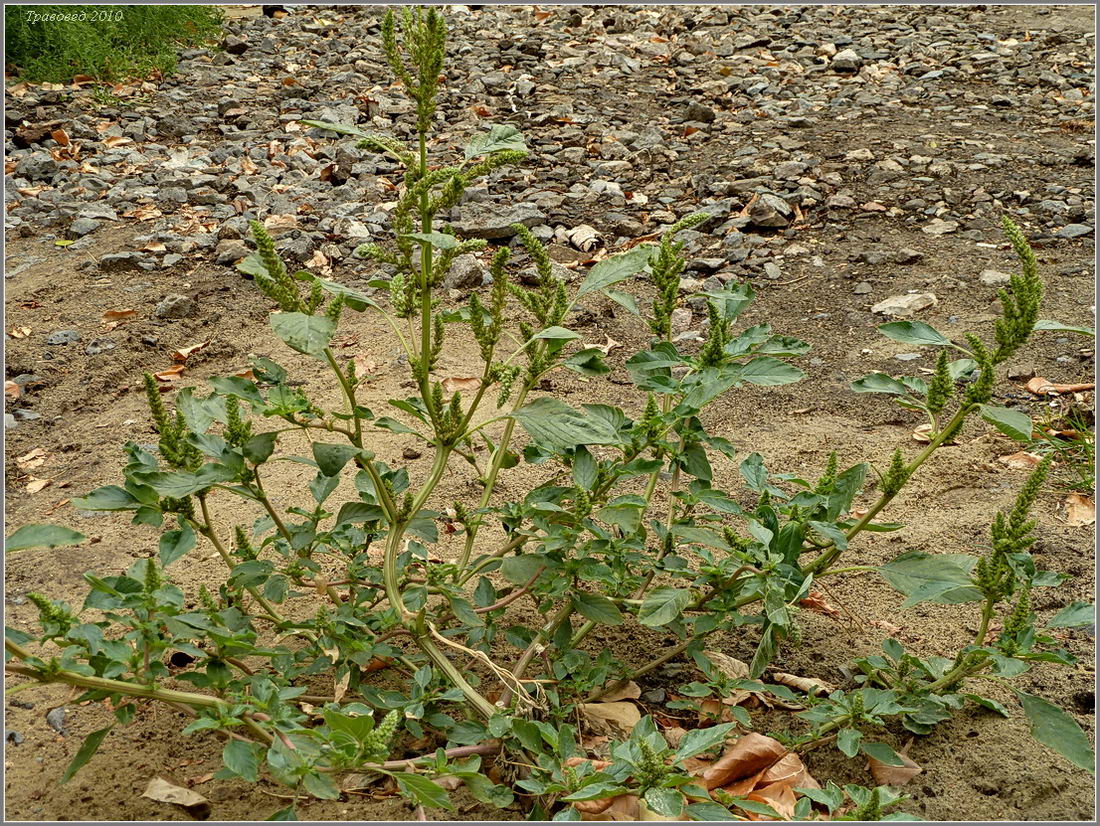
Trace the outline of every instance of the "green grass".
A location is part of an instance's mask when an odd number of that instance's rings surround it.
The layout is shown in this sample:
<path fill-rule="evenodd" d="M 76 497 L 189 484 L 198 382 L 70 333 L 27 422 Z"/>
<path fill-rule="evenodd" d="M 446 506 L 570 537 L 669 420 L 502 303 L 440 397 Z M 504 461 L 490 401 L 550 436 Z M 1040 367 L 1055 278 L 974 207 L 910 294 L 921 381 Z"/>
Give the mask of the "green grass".
<path fill-rule="evenodd" d="M 105 82 L 145 76 L 156 71 L 166 74 L 174 70 L 177 47 L 199 44 L 220 32 L 222 12 L 213 6 L 144 5 L 139 6 L 41 5 L 36 6 L 6 5 L 5 10 L 5 41 L 7 68 L 23 80 L 35 82 L 66 82 L 76 75 L 89 75 Z M 63 19 L 50 19 L 50 15 L 60 15 Z"/>

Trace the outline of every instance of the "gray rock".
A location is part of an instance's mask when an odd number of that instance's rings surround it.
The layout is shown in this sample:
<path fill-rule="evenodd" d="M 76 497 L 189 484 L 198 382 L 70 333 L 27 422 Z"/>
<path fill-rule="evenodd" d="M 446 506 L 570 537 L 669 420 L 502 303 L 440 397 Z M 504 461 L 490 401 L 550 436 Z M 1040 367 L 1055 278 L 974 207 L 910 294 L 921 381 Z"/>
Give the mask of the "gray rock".
<path fill-rule="evenodd" d="M 10 413 L 4 412 L 4 429 L 15 429 L 17 426 L 17 422 L 14 416 Z"/>
<path fill-rule="evenodd" d="M 50 710 L 45 716 L 46 721 L 50 728 L 63 736 L 67 736 L 68 732 L 65 725 L 67 709 L 63 706 Z"/>
<path fill-rule="evenodd" d="M 859 295 L 868 294 L 873 291 L 873 287 L 868 281 L 862 281 L 855 285 L 853 292 Z"/>
<path fill-rule="evenodd" d="M 788 226 L 793 212 L 791 208 L 783 198 L 770 193 L 764 193 L 750 208 L 749 217 L 752 224 L 759 227 L 772 228 L 779 228 Z"/>
<path fill-rule="evenodd" d="M 990 269 L 982 271 L 979 276 L 979 281 L 982 285 L 992 287 L 1007 285 L 1010 281 L 1010 275 L 1005 273 Z"/>
<path fill-rule="evenodd" d="M 198 308 L 196 302 L 188 296 L 177 294 L 170 294 L 157 304 L 154 310 L 154 315 L 159 318 L 177 319 L 190 317 L 196 314 Z"/>
<path fill-rule="evenodd" d="M 222 42 L 222 48 L 231 55 L 240 55 L 247 51 L 249 47 L 248 41 L 237 36 L 229 35 Z"/>
<path fill-rule="evenodd" d="M 685 114 L 686 120 L 704 123 L 712 123 L 716 118 L 716 114 L 715 110 L 696 101 L 691 101 L 687 106 Z"/>
<path fill-rule="evenodd" d="M 894 356 L 895 359 L 901 361 L 912 361 L 920 358 L 922 354 L 916 353 L 901 353 Z"/>
<path fill-rule="evenodd" d="M 158 120 L 156 126 L 157 134 L 162 136 L 177 137 L 177 138 L 194 132 L 195 128 L 192 122 L 187 118 L 181 115 L 170 114 Z"/>
<path fill-rule="evenodd" d="M 93 232 L 101 226 L 100 222 L 90 218 L 78 218 L 69 226 L 69 232 L 76 237 L 83 237 Z"/>
<path fill-rule="evenodd" d="M 920 310 L 936 305 L 939 301 L 933 293 L 918 293 L 890 297 L 872 307 L 871 312 L 897 317 L 904 317 L 909 316 Z"/>
<path fill-rule="evenodd" d="M 770 261 L 765 263 L 763 267 L 766 277 L 772 280 L 777 280 L 782 277 L 782 271 L 778 265 Z"/>
<path fill-rule="evenodd" d="M 935 236 L 940 236 L 958 231 L 959 223 L 955 221 L 945 221 L 937 218 L 921 229 L 924 233 Z"/>
<path fill-rule="evenodd" d="M 857 71 L 860 67 L 862 63 L 862 59 L 853 49 L 843 49 L 834 56 L 831 65 L 834 70 L 841 71 Z"/>
<path fill-rule="evenodd" d="M 140 264 L 144 258 L 140 253 L 134 252 L 122 252 L 105 255 L 101 257 L 98 262 L 99 271 L 110 273 L 132 271 L 140 269 Z"/>
<path fill-rule="evenodd" d="M 1093 227 L 1082 224 L 1070 224 L 1054 233 L 1055 237 L 1061 238 L 1070 239 L 1086 236 L 1093 233 Z"/>
<path fill-rule="evenodd" d="M 894 260 L 900 264 L 909 264 L 914 263 L 920 260 L 925 256 L 920 251 L 910 248 L 903 248 L 896 253 Z"/>
<path fill-rule="evenodd" d="M 215 260 L 217 264 L 226 265 L 230 265 L 249 255 L 251 251 L 243 241 L 234 239 L 219 241 L 215 250 Z"/>
<path fill-rule="evenodd" d="M 449 271 L 444 279 L 444 284 L 448 289 L 465 290 L 475 289 L 481 286 L 488 275 L 488 270 L 474 254 L 463 254 L 455 258 Z"/>
<path fill-rule="evenodd" d="M 108 351 L 117 347 L 117 343 L 112 339 L 104 337 L 92 339 L 85 347 L 85 352 L 87 355 L 94 356 Z"/>
<path fill-rule="evenodd" d="M 81 336 L 79 332 L 71 329 L 56 331 L 48 335 L 45 340 L 45 344 L 51 346 L 67 345 L 81 340 Z"/>
<path fill-rule="evenodd" d="M 517 223 L 529 227 L 546 222 L 546 215 L 534 204 L 522 203 L 502 208 L 500 205 L 471 202 L 460 207 L 460 219 L 453 223 L 456 230 L 462 235 L 473 238 L 481 238 L 489 240 L 508 239 L 516 234 L 511 225 Z"/>
<path fill-rule="evenodd" d="M 670 320 L 672 335 L 679 335 L 688 331 L 692 327 L 693 318 L 691 310 L 685 307 L 680 307 L 673 310 Z"/>
<path fill-rule="evenodd" d="M 176 253 L 170 253 L 165 255 L 162 261 L 162 268 L 167 269 L 172 267 L 178 264 L 184 260 L 184 256 Z"/>

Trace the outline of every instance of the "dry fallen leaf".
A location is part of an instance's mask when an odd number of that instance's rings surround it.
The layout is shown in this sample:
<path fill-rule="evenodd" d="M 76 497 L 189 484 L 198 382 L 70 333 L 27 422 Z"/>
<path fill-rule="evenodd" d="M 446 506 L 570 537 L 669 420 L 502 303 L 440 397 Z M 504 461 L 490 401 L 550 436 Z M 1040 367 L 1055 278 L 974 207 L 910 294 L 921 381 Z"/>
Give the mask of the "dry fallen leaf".
<path fill-rule="evenodd" d="M 378 365 L 376 361 L 365 355 L 360 354 L 352 358 L 357 376 L 361 377 L 375 373 L 378 369 Z"/>
<path fill-rule="evenodd" d="M 599 700 L 606 703 L 619 701 L 629 699 L 638 699 L 641 695 L 641 689 L 639 685 L 632 681 L 619 681 L 609 684 L 604 694 L 600 696 Z"/>
<path fill-rule="evenodd" d="M 142 796 L 158 802 L 174 804 L 183 807 L 190 814 L 203 820 L 210 814 L 210 804 L 207 798 L 195 791 L 172 784 L 158 777 L 153 777 Z"/>
<path fill-rule="evenodd" d="M 443 389 L 446 393 L 465 392 L 476 392 L 481 386 L 481 380 L 476 377 L 447 377 L 442 382 Z"/>
<path fill-rule="evenodd" d="M 612 350 L 620 348 L 623 346 L 621 342 L 616 341 L 607 335 L 605 344 L 601 345 L 590 345 L 595 349 L 599 350 L 605 354 L 609 354 Z"/>
<path fill-rule="evenodd" d="M 781 781 L 763 787 L 747 795 L 746 799 L 765 804 L 771 807 L 783 818 L 789 820 L 793 819 L 796 800 L 792 787 L 792 783 L 785 781 Z"/>
<path fill-rule="evenodd" d="M 1030 469 L 1035 467 L 1042 461 L 1042 457 L 1032 453 L 1024 451 L 1020 451 L 1013 454 L 999 457 L 998 461 L 1003 464 L 1012 469 Z"/>
<path fill-rule="evenodd" d="M 133 309 L 123 309 L 119 310 L 109 310 L 103 313 L 102 320 L 104 323 L 111 322 L 116 322 L 136 316 L 136 311 Z"/>
<path fill-rule="evenodd" d="M 1067 512 L 1067 521 L 1070 526 L 1083 526 L 1095 524 L 1095 504 L 1093 499 L 1081 494 L 1075 493 L 1069 495 L 1065 501 Z"/>
<path fill-rule="evenodd" d="M 48 456 L 45 450 L 41 448 L 36 448 L 15 460 L 17 467 L 24 472 L 37 468 L 44 464 Z"/>
<path fill-rule="evenodd" d="M 11 380 L 5 380 L 4 387 L 4 396 L 7 401 L 13 401 L 18 399 L 21 395 L 22 391 L 20 386 L 15 382 Z"/>
<path fill-rule="evenodd" d="M 809 595 L 798 602 L 799 606 L 831 617 L 836 617 L 840 616 L 840 611 L 829 603 L 819 591 L 810 591 Z"/>
<path fill-rule="evenodd" d="M 51 479 L 42 479 L 31 477 L 31 481 L 28 482 L 26 486 L 26 491 L 33 494 L 41 491 L 51 484 Z"/>
<path fill-rule="evenodd" d="M 709 767 L 702 772 L 701 777 L 704 787 L 709 790 L 723 786 L 733 781 L 755 774 L 772 765 L 787 753 L 787 749 L 778 740 L 751 731 L 742 737 Z"/>
<path fill-rule="evenodd" d="M 27 337 L 32 333 L 31 328 L 23 326 L 24 327 L 13 327 L 9 332 L 9 337 L 16 339 L 22 339 Z"/>
<path fill-rule="evenodd" d="M 814 678 L 803 677 L 783 672 L 776 672 L 771 675 L 771 682 L 799 690 L 811 695 L 818 692 L 829 693 L 837 689 L 836 687 L 825 681 Z"/>
<path fill-rule="evenodd" d="M 164 382 L 170 382 L 180 380 L 185 369 L 184 365 L 181 364 L 153 374 L 157 380 Z"/>
<path fill-rule="evenodd" d="M 764 786 L 779 782 L 789 782 L 793 787 L 819 788 L 817 782 L 809 773 L 799 756 L 794 753 L 788 753 L 759 775 L 758 784 Z"/>
<path fill-rule="evenodd" d="M 877 785 L 900 786 L 906 784 L 922 771 L 921 767 L 904 754 L 898 754 L 904 764 L 903 766 L 891 766 L 872 757 L 868 757 L 868 765 Z"/>
<path fill-rule="evenodd" d="M 1026 384 L 1026 389 L 1030 392 L 1036 395 L 1058 395 L 1064 393 L 1072 393 L 1092 390 L 1096 387 L 1094 383 L 1065 384 L 1055 384 L 1042 377 L 1034 377 Z"/>
<path fill-rule="evenodd" d="M 922 443 L 928 443 L 931 441 L 930 436 L 932 429 L 932 425 L 927 423 L 920 425 L 914 429 L 912 436 L 913 440 Z"/>
<path fill-rule="evenodd" d="M 184 362 L 194 353 L 208 346 L 211 342 L 209 339 L 200 343 L 180 348 L 173 352 L 172 356 L 175 361 Z"/>
<path fill-rule="evenodd" d="M 640 723 L 641 715 L 637 706 L 630 702 L 620 702 L 594 703 L 586 703 L 579 706 L 581 712 L 593 732 L 618 737 L 628 737 L 634 728 Z"/>
<path fill-rule="evenodd" d="M 567 232 L 567 236 L 571 244 L 579 250 L 586 252 L 590 252 L 596 248 L 601 242 L 601 238 L 598 232 L 592 227 L 588 225 L 581 225 Z"/>

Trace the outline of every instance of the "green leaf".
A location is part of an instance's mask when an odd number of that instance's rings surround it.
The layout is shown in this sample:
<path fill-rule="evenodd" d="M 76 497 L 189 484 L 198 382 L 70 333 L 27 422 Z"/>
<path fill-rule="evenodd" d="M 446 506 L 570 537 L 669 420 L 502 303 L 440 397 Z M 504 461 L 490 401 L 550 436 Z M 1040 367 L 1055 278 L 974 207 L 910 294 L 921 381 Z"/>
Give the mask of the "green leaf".
<path fill-rule="evenodd" d="M 312 446 L 314 457 L 320 471 L 324 476 L 333 477 L 337 476 L 350 459 L 363 453 L 361 449 L 350 445 L 314 442 Z"/>
<path fill-rule="evenodd" d="M 524 554 L 505 558 L 500 567 L 500 573 L 508 582 L 519 585 L 527 583 L 543 568 L 547 567 L 547 558 L 536 554 Z"/>
<path fill-rule="evenodd" d="M 464 149 L 464 156 L 467 161 L 479 156 L 507 150 L 518 151 L 526 151 L 526 145 L 522 134 L 513 126 L 505 124 L 494 124 L 488 133 L 475 136 Z"/>
<path fill-rule="evenodd" d="M 254 782 L 258 781 L 259 763 L 259 745 L 235 739 L 229 739 L 223 751 L 223 762 L 226 768 L 247 781 Z"/>
<path fill-rule="evenodd" d="M 949 346 L 952 342 L 936 330 L 927 324 L 916 321 L 896 321 L 878 326 L 879 332 L 891 339 L 904 343 L 925 346 Z"/>
<path fill-rule="evenodd" d="M 279 432 L 268 432 L 252 436 L 242 447 L 242 451 L 246 459 L 254 464 L 262 464 L 272 455 Z"/>
<path fill-rule="evenodd" d="M 681 740 L 673 758 L 678 761 L 686 759 L 707 751 L 721 744 L 730 730 L 734 727 L 734 723 L 726 723 L 707 728 L 689 730 Z"/>
<path fill-rule="evenodd" d="M 73 499 L 70 503 L 79 510 L 96 511 L 116 511 L 133 510 L 140 506 L 141 502 L 132 494 L 123 488 L 116 485 L 110 485 L 98 488 L 84 497 Z"/>
<path fill-rule="evenodd" d="M 161 537 L 159 543 L 159 555 L 161 567 L 166 567 L 185 555 L 197 545 L 197 538 L 189 522 L 182 521 L 180 529 L 166 532 Z"/>
<path fill-rule="evenodd" d="M 750 800 L 735 798 L 731 803 L 738 808 L 751 813 L 763 815 L 776 820 L 784 820 L 783 816 L 770 806 L 766 804 Z"/>
<path fill-rule="evenodd" d="M 629 293 L 613 290 L 605 290 L 604 293 L 607 297 L 619 304 L 636 316 L 640 315 L 640 311 L 635 297 Z"/>
<path fill-rule="evenodd" d="M 341 792 L 332 779 L 326 774 L 316 773 L 312 772 L 304 775 L 303 780 L 303 785 L 308 792 L 315 797 L 322 799 L 335 800 L 340 798 Z"/>
<path fill-rule="evenodd" d="M 1094 625 L 1096 620 L 1095 605 L 1091 603 L 1076 601 L 1061 610 L 1047 623 L 1047 627 L 1058 628 L 1070 628 Z"/>
<path fill-rule="evenodd" d="M 1026 443 L 1031 441 L 1033 426 L 1031 418 L 1021 411 L 989 405 L 981 405 L 981 413 L 983 420 L 993 425 L 1004 434 L 1019 442 Z"/>
<path fill-rule="evenodd" d="M 1017 695 L 1031 724 L 1031 733 L 1035 739 L 1051 748 L 1079 767 L 1095 774 L 1095 756 L 1086 735 L 1072 716 L 1043 698 L 1016 690 Z"/>
<path fill-rule="evenodd" d="M 371 135 L 354 126 L 317 120 L 299 120 L 302 124 L 308 126 L 334 132 L 338 134 L 342 134 L 363 137 L 371 137 Z"/>
<path fill-rule="evenodd" d="M 512 414 L 536 442 L 555 450 L 564 450 L 587 444 L 617 444 L 621 440 L 612 426 L 604 419 L 583 413 L 554 398 L 544 397 L 535 400 Z"/>
<path fill-rule="evenodd" d="M 686 589 L 680 589 L 668 587 L 660 587 L 651 592 L 644 600 L 638 611 L 638 622 L 648 627 L 659 627 L 667 624 L 680 617 L 684 610 L 691 603 L 691 592 Z"/>
<path fill-rule="evenodd" d="M 839 750 L 844 754 L 850 758 L 855 756 L 858 752 L 862 734 L 859 730 L 852 728 L 842 728 L 837 735 L 836 743 Z"/>
<path fill-rule="evenodd" d="M 295 806 L 291 805 L 274 813 L 274 814 L 267 818 L 268 821 L 298 821 L 299 819 L 296 814 Z"/>
<path fill-rule="evenodd" d="M 862 393 L 884 393 L 898 395 L 908 395 L 910 391 L 905 385 L 886 374 L 877 371 L 850 384 L 850 388 L 855 392 Z"/>
<path fill-rule="evenodd" d="M 885 743 L 877 742 L 865 742 L 861 744 L 861 750 L 867 755 L 887 765 L 891 766 L 900 767 L 905 765 L 904 760 L 896 753 L 894 749 Z"/>
<path fill-rule="evenodd" d="M 87 538 L 78 532 L 62 526 L 46 524 L 30 524 L 19 528 L 5 540 L 4 547 L 7 552 L 43 547 L 50 548 L 79 544 Z"/>
<path fill-rule="evenodd" d="M 994 700 L 971 693 L 962 693 L 960 696 L 970 700 L 980 706 L 993 711 L 1006 718 L 1011 716 L 1007 709 L 1000 703 Z"/>
<path fill-rule="evenodd" d="M 1070 332 L 1078 333 L 1083 335 L 1095 337 L 1095 329 L 1087 327 L 1068 325 L 1056 321 L 1046 320 L 1037 320 L 1033 329 L 1036 331 L 1047 331 Z"/>
<path fill-rule="evenodd" d="M 580 591 L 574 591 L 572 596 L 574 608 L 582 615 L 593 622 L 614 626 L 621 624 L 623 620 L 621 612 L 611 600 L 602 595 Z"/>
<path fill-rule="evenodd" d="M 67 783 L 91 758 L 95 753 L 108 733 L 112 730 L 112 726 L 91 733 L 85 739 L 74 757 L 66 769 L 60 781 L 61 784 Z"/>
<path fill-rule="evenodd" d="M 280 312 L 270 316 L 270 323 L 276 334 L 290 347 L 298 352 L 318 358 L 322 358 L 324 352 L 336 330 L 336 322 L 326 316 L 313 316 L 298 312 Z"/>
<path fill-rule="evenodd" d="M 976 557 L 962 554 L 932 554 L 913 550 L 880 567 L 880 573 L 895 588 L 909 597 L 903 607 L 927 601 L 936 603 L 953 604 L 981 599 L 983 594 L 972 584 L 970 572 L 976 562 Z"/>
<path fill-rule="evenodd" d="M 416 241 L 430 244 L 434 248 L 442 250 L 452 249 L 456 247 L 462 242 L 454 236 L 436 232 L 428 233 L 411 233 L 401 236 Z"/>
<path fill-rule="evenodd" d="M 681 792 L 675 789 L 658 787 L 647 789 L 643 796 L 647 805 L 653 812 L 672 818 L 677 818 L 683 813 L 685 801 Z"/>
<path fill-rule="evenodd" d="M 182 472 L 161 472 L 141 474 L 141 480 L 155 490 L 158 494 L 178 499 L 190 495 L 220 482 L 229 481 L 237 475 L 230 467 L 218 464 L 208 464 L 199 469 L 196 473 Z"/>
<path fill-rule="evenodd" d="M 603 290 L 628 278 L 644 270 L 655 248 L 653 244 L 642 244 L 630 250 L 607 258 L 593 266 L 578 289 L 577 298 L 591 293 Z"/>
<path fill-rule="evenodd" d="M 739 821 L 743 819 L 736 816 L 723 806 L 713 801 L 702 801 L 687 805 L 686 813 L 694 820 L 699 821 Z"/>
<path fill-rule="evenodd" d="M 453 806 L 446 791 L 440 786 L 422 775 L 403 772 L 396 772 L 392 775 L 397 781 L 403 795 L 412 800 L 427 807 L 442 808 L 453 810 Z"/>
<path fill-rule="evenodd" d="M 800 369 L 778 359 L 768 356 L 755 358 L 743 365 L 739 365 L 734 368 L 734 373 L 738 381 L 743 381 L 760 386 L 776 386 L 796 382 L 805 377 L 805 373 Z"/>
<path fill-rule="evenodd" d="M 264 400 L 254 382 L 244 378 L 235 376 L 227 377 L 213 377 L 209 379 L 210 383 L 215 389 L 217 393 L 226 396 L 233 396 L 245 400 L 258 407 L 264 406 Z"/>
<path fill-rule="evenodd" d="M 534 335 L 534 339 L 557 340 L 565 340 L 565 341 L 577 339 L 581 337 L 578 333 L 559 326 L 552 326 L 539 332 Z"/>

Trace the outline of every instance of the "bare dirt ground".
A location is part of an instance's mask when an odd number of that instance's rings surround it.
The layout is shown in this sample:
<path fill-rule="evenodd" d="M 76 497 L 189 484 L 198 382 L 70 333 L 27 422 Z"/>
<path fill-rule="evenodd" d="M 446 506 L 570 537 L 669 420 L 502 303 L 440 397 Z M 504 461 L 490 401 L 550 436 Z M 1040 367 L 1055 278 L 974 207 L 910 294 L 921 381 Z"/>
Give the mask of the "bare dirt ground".
<path fill-rule="evenodd" d="M 131 249 L 141 229 L 131 224 L 103 231 L 76 253 L 34 235 L 8 238 L 6 267 L 27 266 L 6 283 L 7 329 L 29 327 L 30 337 L 7 339 L 6 376 L 35 375 L 21 404 L 39 415 L 7 432 L 7 531 L 31 522 L 69 523 L 93 539 L 83 547 L 22 552 L 7 559 L 6 622 L 17 628 L 32 629 L 36 612 L 23 595 L 34 590 L 80 605 L 85 571 L 115 573 L 155 548 L 156 532 L 115 514 L 77 515 L 67 500 L 120 478 L 123 442 L 155 442 L 141 390 L 141 373 L 170 367 L 172 350 L 209 339 L 212 343 L 188 360 L 185 385 L 244 370 L 250 353 L 276 358 L 322 397 L 331 389 L 308 360 L 290 358 L 267 327 L 268 303 L 231 268 L 206 261 L 168 271 L 104 274 L 77 268 L 106 254 Z M 877 369 L 892 373 L 932 365 L 928 354 L 902 367 L 894 357 L 909 348 L 878 336 L 868 300 L 851 292 L 854 281 L 873 281 L 876 298 L 918 290 L 935 292 L 940 303 L 919 316 L 951 337 L 972 328 L 988 335 L 997 311 L 994 288 L 980 285 L 977 272 L 1014 268 L 1011 250 L 984 248 L 954 235 L 934 237 L 885 214 L 865 213 L 858 218 L 809 220 L 793 237 L 773 235 L 768 244 L 801 243 L 824 260 L 788 259 L 781 282 L 754 280 L 759 298 L 743 320 L 812 342 L 805 381 L 781 388 L 736 390 L 712 410 L 707 424 L 745 453 L 760 451 L 774 470 L 818 473 L 832 449 L 844 464 L 867 461 L 881 468 L 897 445 L 912 451 L 916 417 L 879 397 L 852 394 L 847 383 Z M 6 747 L 6 817 L 15 820 L 171 820 L 189 816 L 140 796 L 152 775 L 191 784 L 210 799 L 218 820 L 264 819 L 284 804 L 277 786 L 205 779 L 220 766 L 220 745 L 212 739 L 179 736 L 184 716 L 169 709 L 148 710 L 134 725 L 116 730 L 85 769 L 64 787 L 56 783 L 85 735 L 103 726 L 111 715 L 99 705 L 68 706 L 65 737 L 45 726 L 44 714 L 71 698 L 65 687 L 32 687 L 5 700 L 6 728 L 22 738 Z M 932 820 L 1090 820 L 1094 816 L 1092 779 L 1031 739 L 1024 719 L 971 710 L 907 746 L 924 771 L 909 788 L 908 810 Z M 1019 448 L 973 423 L 954 446 L 941 450 L 892 506 L 888 518 L 909 525 L 898 534 L 864 536 L 850 554 L 852 564 L 879 564 L 911 549 L 970 553 L 985 543 L 992 514 L 1011 501 L 1026 471 L 1008 469 L 997 459 Z M 952 651 L 976 631 L 975 612 L 964 606 L 921 606 L 901 612 L 901 598 L 873 573 L 830 582 L 827 596 L 843 613 L 835 619 L 804 611 L 804 641 L 782 652 L 782 670 L 843 682 L 841 667 L 894 634 L 913 650 L 935 655 Z M 1068 584 L 1036 593 L 1035 608 L 1044 619 L 1075 599 L 1090 599 L 1095 589 L 1092 528 L 1067 525 L 1061 492 L 1052 487 L 1039 499 L 1036 558 L 1042 567 L 1074 575 Z M 605 383 L 556 374 L 551 391 L 568 403 L 610 401 L 627 406 L 640 400 L 621 365 L 647 338 L 637 321 L 609 303 L 596 305 L 583 334 L 596 344 L 608 336 L 625 345 L 608 357 L 615 370 Z M 1042 317 L 1092 325 L 1092 238 L 1043 242 L 1036 249 L 1048 287 Z M 1094 726 L 1094 640 L 1091 630 L 1063 631 L 1066 647 L 1081 660 L 1077 667 L 1036 668 L 1017 683 L 1072 712 L 1091 737 Z M 366 356 L 377 364 L 363 403 L 377 410 L 406 393 L 407 376 L 380 320 L 369 314 L 348 314 L 340 331 L 350 337 L 342 356 Z M 902 117 L 874 124 L 824 119 L 799 136 L 825 155 L 948 130 L 936 122 Z M 1093 359 L 1080 340 L 1043 332 L 1009 366 L 1065 383 L 1093 381 Z M 1075 150 L 1087 136 L 1058 129 L 1028 134 L 1026 120 L 1009 133 L 976 117 L 969 127 L 950 127 L 951 138 L 1017 154 Z M 411 820 L 411 809 L 398 800 L 351 796 L 344 802 L 307 801 L 298 806 L 302 820 Z M 99 356 L 43 347 L 42 336 L 57 328 L 77 329 L 86 342 L 103 333 L 102 313 L 131 306 L 139 312 L 112 332 L 119 346 Z M 1085 7 L 1061 7 L 1053 17 L 1033 18 L 1030 7 L 997 7 L 990 14 L 1007 31 L 1055 23 L 1075 31 L 1092 24 Z M 821 781 L 869 783 L 863 763 L 822 748 L 808 755 L 808 768 Z M 1042 187 L 1005 164 L 980 171 L 969 184 L 992 191 Z M 198 301 L 200 313 L 182 320 L 156 319 L 151 308 L 168 292 L 184 292 Z M 183 586 L 216 582 L 221 565 L 208 547 L 190 556 Z M 910 266 L 862 264 L 851 253 L 866 249 L 894 251 L 909 247 L 924 254 Z M 41 448 L 48 458 L 32 474 L 51 483 L 34 494 L 13 460 Z M 468 341 L 447 349 L 440 375 L 463 375 L 474 346 Z M 1058 165 L 1041 170 L 1048 180 L 1087 187 L 1093 170 Z M 998 385 L 1000 403 L 1025 404 L 1038 414 L 1042 406 L 1016 380 Z M 519 818 L 517 811 L 492 811 L 460 795 L 459 819 Z M 751 657 L 755 639 L 729 634 L 714 643 L 732 656 Z M 472 480 L 456 470 L 438 491 L 441 503 L 471 490 Z M 729 147 L 717 140 L 699 145 L 700 165 L 720 166 Z M 373 446 L 380 459 L 399 464 L 405 444 L 397 436 Z M 501 487 L 502 500 L 518 494 L 537 472 L 521 469 Z M 753 719 L 761 731 L 788 729 L 792 719 L 776 711 Z M 298 488 L 282 478 L 270 486 L 284 507 Z M 591 637 L 592 646 L 642 643 L 608 633 Z M 361 265 L 349 263 L 334 278 L 360 279 Z M 668 673 L 649 678 L 643 688 L 677 684 Z M 426 473 L 425 459 L 408 462 L 412 477 Z M 657 634 L 644 645 L 651 649 L 669 642 Z M 900 729 L 891 738 L 896 747 L 908 744 Z M 1008 694 L 995 687 L 987 693 L 1008 703 Z M 720 473 L 736 477 L 732 462 Z"/>

